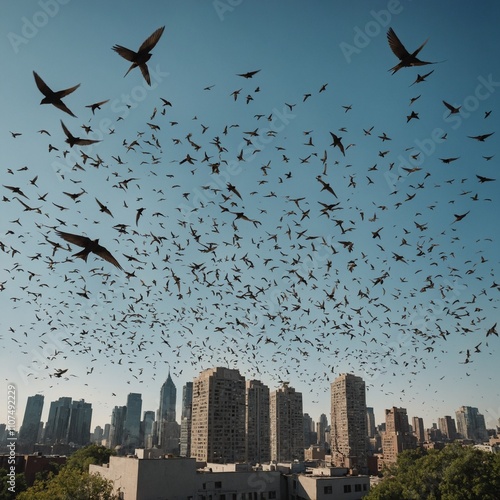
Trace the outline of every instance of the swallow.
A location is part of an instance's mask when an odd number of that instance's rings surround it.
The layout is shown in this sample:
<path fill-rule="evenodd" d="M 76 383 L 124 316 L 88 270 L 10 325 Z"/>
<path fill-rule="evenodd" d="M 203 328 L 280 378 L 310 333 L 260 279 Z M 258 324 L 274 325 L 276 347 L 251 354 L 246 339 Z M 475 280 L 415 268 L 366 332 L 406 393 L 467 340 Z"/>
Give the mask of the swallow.
<path fill-rule="evenodd" d="M 399 58 L 400 62 L 389 70 L 394 74 L 399 70 L 404 67 L 423 66 L 421 65 L 436 64 L 433 62 L 420 61 L 417 57 L 418 54 L 429 40 L 424 41 L 422 45 L 412 53 L 410 54 L 403 45 L 392 28 L 389 28 L 387 35 L 389 45 L 394 54 Z"/>
<path fill-rule="evenodd" d="M 54 377 L 59 378 L 65 373 L 69 370 L 67 369 L 57 369 L 55 373 L 53 375 Z"/>
<path fill-rule="evenodd" d="M 100 106 L 108 102 L 110 100 L 108 99 L 106 100 L 91 104 L 92 105 L 86 105 L 85 107 L 89 108 L 92 110 L 92 114 L 94 114 L 96 109 L 101 109 Z"/>
<path fill-rule="evenodd" d="M 93 253 L 112 264 L 119 269 L 124 270 L 118 262 L 107 249 L 100 245 L 98 239 L 92 240 L 87 237 L 61 231 L 57 231 L 57 235 L 66 241 L 77 246 L 83 247 L 83 250 L 73 255 L 75 257 L 82 258 L 86 263 L 89 253 Z"/>
<path fill-rule="evenodd" d="M 450 110 L 450 115 L 447 116 L 450 116 L 451 114 L 455 114 L 459 113 L 461 106 L 455 107 L 443 100 L 443 104 Z"/>
<path fill-rule="evenodd" d="M 418 74 L 416 80 L 409 86 L 411 86 L 417 83 L 420 83 L 426 80 L 426 78 L 434 72 L 434 70 L 431 71 L 423 75 Z"/>
<path fill-rule="evenodd" d="M 73 147 L 74 145 L 85 146 L 100 142 L 99 140 L 81 139 L 83 138 L 76 137 L 72 135 L 65 125 L 61 119 L 61 125 L 65 134 L 67 138 L 65 142 L 69 144 L 70 147 Z"/>
<path fill-rule="evenodd" d="M 476 176 L 478 179 L 480 183 L 489 182 L 495 181 L 495 179 L 484 177 L 476 174 Z"/>
<path fill-rule="evenodd" d="M 490 133 L 481 135 L 473 136 L 468 136 L 468 137 L 476 140 L 480 142 L 484 142 L 487 138 L 494 134 L 494 132 Z"/>
<path fill-rule="evenodd" d="M 76 117 L 62 101 L 62 98 L 68 95 L 76 90 L 80 85 L 80 84 L 70 88 L 63 90 L 53 92 L 37 73 L 33 71 L 33 73 L 37 87 L 44 96 L 40 104 L 51 104 L 63 111 L 74 117 Z"/>
<path fill-rule="evenodd" d="M 345 156 L 344 146 L 343 145 L 341 141 L 342 138 L 335 135 L 334 133 L 330 132 L 330 134 L 332 137 L 333 142 L 332 142 L 331 146 L 336 147 L 338 147 L 344 156 Z"/>
<path fill-rule="evenodd" d="M 95 199 L 100 208 L 100 212 L 106 213 L 112 217 L 114 217 L 113 216 L 110 210 L 102 203 L 96 198 Z"/>
<path fill-rule="evenodd" d="M 252 71 L 241 74 L 238 74 L 236 75 L 247 79 L 253 78 L 252 77 L 259 72 L 261 71 L 259 70 L 254 70 L 256 71 Z"/>
<path fill-rule="evenodd" d="M 152 56 L 150 52 L 156 45 L 163 33 L 165 27 L 163 26 L 157 30 L 145 40 L 139 48 L 138 52 L 135 52 L 120 45 L 115 45 L 111 48 L 125 59 L 133 63 L 125 74 L 124 77 L 134 68 L 139 67 L 148 85 L 151 85 L 150 77 L 147 65 L 146 64 Z"/>

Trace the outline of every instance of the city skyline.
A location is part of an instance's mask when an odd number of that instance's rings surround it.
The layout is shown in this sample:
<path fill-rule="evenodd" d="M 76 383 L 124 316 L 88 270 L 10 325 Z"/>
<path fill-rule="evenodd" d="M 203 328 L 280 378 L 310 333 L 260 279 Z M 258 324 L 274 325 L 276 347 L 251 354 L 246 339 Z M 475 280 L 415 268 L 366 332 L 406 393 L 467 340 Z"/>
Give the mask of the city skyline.
<path fill-rule="evenodd" d="M 499 95 L 500 79 L 495 66 L 500 4 L 491 0 L 480 3 L 386 0 L 306 3 L 294 0 L 244 2 L 179 0 L 157 3 L 42 0 L 35 2 L 9 2 L 0 20 L 6 80 L 0 96 L 3 155 L 0 189 L 0 323 L 3 349 L 2 378 L 16 386 L 18 408 L 25 408 L 29 395 L 44 395 L 44 419 L 50 402 L 65 397 L 92 402 L 93 422 L 102 426 L 131 393 L 142 394 L 142 409 L 157 411 L 159 390 L 169 371 L 178 389 L 213 365 L 235 369 L 275 390 L 288 381 L 303 397 L 303 410 L 315 419 L 329 412 L 330 383 L 341 373 L 352 373 L 366 381 L 366 404 L 374 408 L 377 423 L 383 420 L 386 408 L 401 407 L 430 423 L 464 405 L 480 408 L 490 426 L 500 416 L 500 390 L 496 378 L 499 339 L 498 226 Z M 147 73 L 128 69 L 118 47 L 138 47 L 154 33 Z M 400 44 L 410 52 L 427 40 L 420 56 L 431 64 L 422 69 L 400 61 Z M 50 90 L 65 93 L 61 103 L 50 96 Z M 177 396 L 176 418 L 182 414 Z"/>

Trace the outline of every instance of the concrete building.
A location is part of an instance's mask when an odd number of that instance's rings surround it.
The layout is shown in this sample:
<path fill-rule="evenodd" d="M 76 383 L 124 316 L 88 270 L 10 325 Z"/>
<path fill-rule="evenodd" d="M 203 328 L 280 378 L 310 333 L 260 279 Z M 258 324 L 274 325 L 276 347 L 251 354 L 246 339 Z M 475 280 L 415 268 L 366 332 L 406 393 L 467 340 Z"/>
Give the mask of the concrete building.
<path fill-rule="evenodd" d="M 367 407 L 367 434 L 369 438 L 374 438 L 376 433 L 376 428 L 374 411 L 373 407 Z"/>
<path fill-rule="evenodd" d="M 50 444 L 66 443 L 67 434 L 71 410 L 72 397 L 61 397 L 56 401 L 51 402 L 48 418 L 45 428 L 44 442 Z"/>
<path fill-rule="evenodd" d="M 412 421 L 413 432 L 416 438 L 418 446 L 425 442 L 425 430 L 424 426 L 423 419 L 419 417 L 414 417 L 413 416 Z"/>
<path fill-rule="evenodd" d="M 450 416 L 446 416 L 438 419 L 438 427 L 444 439 L 451 441 L 455 440 L 457 438 L 457 434 L 455 420 Z"/>
<path fill-rule="evenodd" d="M 412 449 L 416 448 L 417 439 L 410 430 L 406 408 L 393 407 L 385 410 L 386 418 L 386 430 L 382 437 L 383 461 L 385 466 L 396 462 L 398 454 L 407 449 Z"/>
<path fill-rule="evenodd" d="M 254 470 L 246 464 L 230 464 L 226 465 L 208 463 L 198 464 L 194 458 L 141 458 L 147 455 L 147 450 L 135 450 L 139 457 L 110 457 L 110 463 L 104 466 L 91 465 L 89 469 L 90 473 L 96 473 L 114 482 L 114 492 L 122 500 L 155 500 L 168 498 L 169 500 L 204 499 L 222 500 L 245 499 L 286 499 L 286 481 L 278 470 L 270 471 Z"/>
<path fill-rule="evenodd" d="M 117 446 L 121 446 L 123 441 L 123 433 L 127 410 L 127 406 L 115 406 L 112 412 L 111 418 L 111 422 L 109 434 L 109 447 L 114 450 Z"/>
<path fill-rule="evenodd" d="M 66 440 L 66 443 L 80 446 L 84 446 L 90 444 L 90 430 L 92 415 L 92 404 L 85 402 L 82 398 L 82 400 L 72 402 L 68 425 Z"/>
<path fill-rule="evenodd" d="M 44 399 L 43 395 L 38 394 L 33 396 L 28 397 L 23 419 L 21 427 L 19 432 L 18 443 L 19 450 L 23 452 L 30 453 L 33 451 L 35 443 L 37 443 L 38 439 L 41 421 L 41 416 L 43 408 Z"/>
<path fill-rule="evenodd" d="M 316 424 L 317 444 L 322 445 L 325 449 L 329 448 L 329 439 L 326 438 L 326 434 L 328 427 L 328 419 L 325 414 L 321 414 L 319 420 Z"/>
<path fill-rule="evenodd" d="M 245 424 L 245 379 L 237 370 L 221 367 L 206 369 L 194 380 L 193 385 L 191 439 L 191 456 L 199 461 L 219 463 L 230 462 L 241 462 L 245 460 L 246 445 Z"/>
<path fill-rule="evenodd" d="M 472 440 L 477 443 L 481 443 L 488 440 L 488 434 L 486 428 L 484 416 L 480 414 L 478 408 L 467 406 L 461 406 L 456 412 L 456 425 L 458 434 L 463 438 Z"/>
<path fill-rule="evenodd" d="M 140 437 L 140 426 L 142 410 L 142 395 L 138 393 L 129 393 L 127 397 L 126 414 L 123 429 L 123 434 L 122 445 L 128 452 L 132 452 L 137 447 L 141 446 Z"/>
<path fill-rule="evenodd" d="M 141 425 L 141 441 L 145 448 L 152 448 L 154 444 L 154 435 L 155 411 L 144 411 L 143 418 Z"/>
<path fill-rule="evenodd" d="M 303 460 L 304 456 L 304 425 L 302 399 L 302 394 L 296 391 L 285 382 L 282 386 L 271 394 L 270 403 L 270 426 L 271 460 L 281 462 L 296 460 Z"/>
<path fill-rule="evenodd" d="M 367 466 L 367 453 L 368 447 L 367 424 L 366 396 L 365 383 L 362 378 L 351 374 L 341 374 L 331 385 L 331 428 L 330 432 L 332 464 L 339 467 L 356 468 L 361 471 L 365 471 Z"/>
<path fill-rule="evenodd" d="M 160 392 L 160 401 L 157 420 L 158 446 L 166 452 L 174 448 L 178 447 L 180 435 L 180 431 L 176 422 L 176 387 L 171 377 L 169 372 L 166 380 L 162 386 Z"/>
<path fill-rule="evenodd" d="M 187 382 L 183 388 L 181 419 L 180 440 L 180 456 L 185 457 L 190 457 L 191 451 L 191 434 L 192 412 L 192 402 L 193 382 Z"/>
<path fill-rule="evenodd" d="M 317 436 L 314 428 L 315 426 L 314 422 L 309 414 L 305 413 L 303 416 L 303 425 L 304 439 L 303 448 L 309 448 L 313 444 L 315 444 Z"/>
<path fill-rule="evenodd" d="M 245 420 L 246 432 L 246 460 L 252 464 L 270 462 L 270 392 L 268 387 L 260 381 L 256 380 L 248 380 L 246 383 L 246 416 Z"/>

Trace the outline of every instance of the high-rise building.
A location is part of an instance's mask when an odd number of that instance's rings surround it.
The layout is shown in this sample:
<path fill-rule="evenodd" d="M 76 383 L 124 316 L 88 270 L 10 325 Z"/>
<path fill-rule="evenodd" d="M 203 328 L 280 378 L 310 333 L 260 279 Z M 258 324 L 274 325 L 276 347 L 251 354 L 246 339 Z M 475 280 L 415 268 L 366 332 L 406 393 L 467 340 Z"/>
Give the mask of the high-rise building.
<path fill-rule="evenodd" d="M 424 426 L 423 419 L 419 417 L 413 417 L 412 422 L 413 432 L 416 438 L 418 444 L 423 444 L 425 440 L 425 430 Z"/>
<path fill-rule="evenodd" d="M 51 402 L 48 418 L 45 429 L 44 441 L 49 444 L 67 443 L 67 434 L 71 410 L 72 397 L 61 397 L 56 401 Z"/>
<path fill-rule="evenodd" d="M 457 435 L 455 420 L 450 416 L 446 416 L 438 419 L 438 427 L 442 434 L 443 438 L 452 441 L 456 439 Z"/>
<path fill-rule="evenodd" d="M 123 430 L 123 442 L 122 444 L 128 452 L 133 452 L 136 448 L 141 446 L 140 437 L 140 427 L 142 408 L 142 396 L 138 393 L 129 393 L 127 397 L 127 402 L 126 407 L 127 407 L 125 420 Z"/>
<path fill-rule="evenodd" d="M 307 412 L 303 416 L 303 424 L 304 440 L 303 447 L 308 449 L 311 445 L 316 443 L 316 433 L 314 429 L 314 423 L 311 416 Z M 314 437 L 314 442 L 312 441 Z"/>
<path fill-rule="evenodd" d="M 109 434 L 109 447 L 114 450 L 117 446 L 121 446 L 123 441 L 124 426 L 127 412 L 127 406 L 115 406 L 112 412 L 110 429 Z"/>
<path fill-rule="evenodd" d="M 240 462 L 245 460 L 245 379 L 238 370 L 220 367 L 203 370 L 193 383 L 191 450 L 191 457 L 195 458 L 200 461 L 219 463 L 230 462 Z"/>
<path fill-rule="evenodd" d="M 160 403 L 158 413 L 158 421 L 157 425 L 158 433 L 158 444 L 166 453 L 170 453 L 176 447 L 178 447 L 180 432 L 176 423 L 176 388 L 171 377 L 169 372 L 166 380 L 161 388 L 160 395 Z"/>
<path fill-rule="evenodd" d="M 365 383 L 362 378 L 351 374 L 341 374 L 331 385 L 331 428 L 330 433 L 332 461 L 335 466 L 354 468 L 365 470 L 367 466 L 367 453 L 368 445 Z"/>
<path fill-rule="evenodd" d="M 488 440 L 488 434 L 486 428 L 484 416 L 480 414 L 478 408 L 467 406 L 461 406 L 456 412 L 456 425 L 458 434 L 463 438 L 473 440 L 477 442 L 482 442 Z"/>
<path fill-rule="evenodd" d="M 152 448 L 153 446 L 154 431 L 155 415 L 155 411 L 145 411 L 143 416 L 143 420 L 141 424 L 141 441 L 144 445 L 145 448 Z"/>
<path fill-rule="evenodd" d="M 304 460 L 304 425 L 302 399 L 302 394 L 291 387 L 285 382 L 279 389 L 271 393 L 270 404 L 271 453 L 271 460 L 279 462 L 287 461 L 300 460 Z"/>
<path fill-rule="evenodd" d="M 326 439 L 326 434 L 328 427 L 328 419 L 325 414 L 321 414 L 318 422 L 316 423 L 317 441 L 318 444 L 325 448 L 330 446 Z"/>
<path fill-rule="evenodd" d="M 96 426 L 92 435 L 91 439 L 92 443 L 94 443 L 98 445 L 101 445 L 102 444 L 103 436 L 103 431 L 102 427 L 98 426 Z"/>
<path fill-rule="evenodd" d="M 398 454 L 407 449 L 412 449 L 416 448 L 417 439 L 410 430 L 406 408 L 393 407 L 385 411 L 386 417 L 386 430 L 382 437 L 383 458 L 385 464 L 395 463 L 397 459 Z"/>
<path fill-rule="evenodd" d="M 80 446 L 84 446 L 90 444 L 90 433 L 92 414 L 92 407 L 91 403 L 87 403 L 83 400 L 72 402 L 66 439 L 66 443 L 73 443 Z"/>
<path fill-rule="evenodd" d="M 367 407 L 367 433 L 369 438 L 371 438 L 375 437 L 376 429 L 374 411 L 373 407 Z"/>
<path fill-rule="evenodd" d="M 33 451 L 35 443 L 37 443 L 38 439 L 44 400 L 44 396 L 39 394 L 28 397 L 23 420 L 19 433 L 19 446 L 23 452 L 30 453 Z"/>
<path fill-rule="evenodd" d="M 246 383 L 246 460 L 252 463 L 265 463 L 270 461 L 270 395 L 269 388 L 259 380 L 248 380 Z"/>
<path fill-rule="evenodd" d="M 111 425 L 110 423 L 106 423 L 104 427 L 103 435 L 102 440 L 103 438 L 103 445 L 107 447 L 110 447 L 110 441 L 109 443 Z"/>
<path fill-rule="evenodd" d="M 187 382 L 183 387 L 182 405 L 181 414 L 180 446 L 180 456 L 185 457 L 190 457 L 191 451 L 191 433 L 192 411 L 192 404 L 193 382 Z"/>

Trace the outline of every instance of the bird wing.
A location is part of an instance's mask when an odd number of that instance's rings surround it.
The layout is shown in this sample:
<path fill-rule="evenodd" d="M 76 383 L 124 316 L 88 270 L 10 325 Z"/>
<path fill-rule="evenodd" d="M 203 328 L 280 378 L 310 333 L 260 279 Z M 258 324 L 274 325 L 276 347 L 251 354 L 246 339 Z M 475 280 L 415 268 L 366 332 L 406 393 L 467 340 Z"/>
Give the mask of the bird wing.
<path fill-rule="evenodd" d="M 89 246 L 91 244 L 92 240 L 89 238 L 84 236 L 72 234 L 73 233 L 68 233 L 61 231 L 56 231 L 57 235 L 63 239 L 68 242 L 84 248 Z"/>
<path fill-rule="evenodd" d="M 123 269 L 121 266 L 108 250 L 100 245 L 98 245 L 96 249 L 93 252 L 100 257 L 105 260 L 117 267 L 119 269 L 123 271 Z"/>
<path fill-rule="evenodd" d="M 85 139 L 81 138 L 77 138 L 75 142 L 75 144 L 82 146 L 90 145 L 102 141 L 97 140 Z"/>
<path fill-rule="evenodd" d="M 65 134 L 66 135 L 68 139 L 73 138 L 74 138 L 68 129 L 62 121 L 61 119 L 61 125 Z"/>
<path fill-rule="evenodd" d="M 38 88 L 45 96 L 49 95 L 53 92 L 35 71 L 33 71 L 34 79 L 35 77 L 35 82 Z"/>
<path fill-rule="evenodd" d="M 392 28 L 389 28 L 387 35 L 389 45 L 394 54 L 401 60 L 409 57 L 410 55 L 401 42 L 397 36 Z"/>
<path fill-rule="evenodd" d="M 146 52 L 146 53 L 153 49 L 154 47 L 157 43 L 162 35 L 165 28 L 165 26 L 162 27 L 158 29 L 143 42 L 139 49 L 139 52 Z"/>
<path fill-rule="evenodd" d="M 148 84 L 149 85 L 151 85 L 150 77 L 147 65 L 144 63 L 145 64 L 140 64 L 139 67 L 144 78 Z"/>
<path fill-rule="evenodd" d="M 56 92 L 57 97 L 60 98 L 64 97 L 70 94 L 76 90 L 78 87 L 79 89 L 80 84 L 78 84 L 74 86 L 73 87 Z"/>
<path fill-rule="evenodd" d="M 134 61 L 137 55 L 137 53 L 127 48 L 120 45 L 115 45 L 111 48 L 125 59 L 132 62 Z"/>

